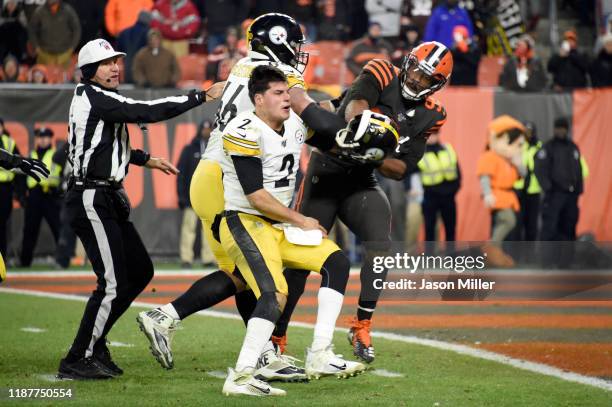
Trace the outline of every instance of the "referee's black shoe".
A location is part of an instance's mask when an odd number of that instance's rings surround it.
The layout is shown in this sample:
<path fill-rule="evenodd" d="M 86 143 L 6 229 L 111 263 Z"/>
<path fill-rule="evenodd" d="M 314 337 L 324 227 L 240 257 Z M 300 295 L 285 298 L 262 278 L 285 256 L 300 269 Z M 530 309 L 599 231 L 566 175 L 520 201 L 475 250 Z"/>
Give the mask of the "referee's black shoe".
<path fill-rule="evenodd" d="M 112 359 L 111 354 L 107 346 L 103 345 L 99 351 L 95 352 L 94 357 L 96 361 L 100 363 L 115 376 L 119 376 L 123 375 L 123 371 Z"/>
<path fill-rule="evenodd" d="M 109 370 L 97 360 L 92 357 L 87 358 L 82 358 L 74 362 L 70 363 L 63 359 L 61 360 L 57 376 L 58 379 L 79 380 L 96 380 L 113 378 L 114 376 L 110 370 Z"/>

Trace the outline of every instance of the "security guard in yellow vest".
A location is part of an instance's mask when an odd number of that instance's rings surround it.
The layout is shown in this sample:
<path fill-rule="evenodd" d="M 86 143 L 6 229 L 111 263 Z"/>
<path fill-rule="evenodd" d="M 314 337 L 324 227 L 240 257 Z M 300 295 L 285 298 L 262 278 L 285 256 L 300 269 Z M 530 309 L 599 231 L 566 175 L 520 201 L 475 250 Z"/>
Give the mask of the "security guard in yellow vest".
<path fill-rule="evenodd" d="M 35 149 L 30 153 L 31 158 L 41 160 L 49 168 L 50 174 L 48 178 L 38 181 L 31 177 L 27 178 L 28 195 L 26 203 L 24 229 L 20 259 L 22 267 L 28 267 L 32 264 L 33 253 L 39 234 L 41 222 L 43 218 L 47 221 L 57 245 L 60 225 L 60 210 L 59 187 L 62 167 L 52 161 L 55 150 L 52 146 L 53 130 L 43 127 L 35 130 Z"/>
<path fill-rule="evenodd" d="M 456 154 L 452 146 L 447 143 L 441 143 L 439 133 L 434 133 L 428 138 L 425 152 L 423 157 L 418 164 L 422 186 L 424 191 L 422 206 L 425 228 L 425 237 L 427 242 L 433 242 L 437 239 L 435 231 L 438 214 L 441 216 L 444 226 L 446 242 L 455 242 L 456 218 L 456 207 L 455 196 L 460 187 L 461 177 Z M 452 249 L 452 245 L 447 244 L 447 249 Z"/>
<path fill-rule="evenodd" d="M 6 259 L 7 251 L 7 224 L 11 214 L 14 189 L 13 185 L 16 173 L 8 169 L 0 168 L 0 252 Z M 19 155 L 19 151 L 14 140 L 11 138 L 9 133 L 4 126 L 4 121 L 0 118 L 0 148 L 1 148 L 10 154 Z"/>
<path fill-rule="evenodd" d="M 525 135 L 526 141 L 523 145 L 523 153 L 522 151 L 523 164 L 526 170 L 526 175 L 515 182 L 513 187 L 520 203 L 520 212 L 518 213 L 516 226 L 507 240 L 524 241 L 536 241 L 538 238 L 538 225 L 540 210 L 541 189 L 535 173 L 535 157 L 542 145 L 537 136 L 537 130 L 533 122 L 525 122 L 526 131 Z"/>

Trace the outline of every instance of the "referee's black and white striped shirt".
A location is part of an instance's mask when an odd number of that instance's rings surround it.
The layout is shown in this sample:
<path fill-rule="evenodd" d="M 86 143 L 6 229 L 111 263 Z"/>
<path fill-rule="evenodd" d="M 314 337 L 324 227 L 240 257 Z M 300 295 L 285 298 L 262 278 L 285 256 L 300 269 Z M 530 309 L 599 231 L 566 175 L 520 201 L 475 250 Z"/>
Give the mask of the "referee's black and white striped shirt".
<path fill-rule="evenodd" d="M 91 81 L 84 81 L 76 86 L 70 108 L 69 119 L 69 159 L 73 167 L 72 176 L 79 179 L 94 179 L 121 182 L 128 173 L 128 164 L 145 165 L 148 155 L 141 151 L 131 149 L 126 123 L 151 123 L 169 119 L 203 103 L 202 93 L 192 93 L 188 95 L 168 97 L 149 101 L 140 101 L 122 96 L 115 90 L 105 88 Z"/>

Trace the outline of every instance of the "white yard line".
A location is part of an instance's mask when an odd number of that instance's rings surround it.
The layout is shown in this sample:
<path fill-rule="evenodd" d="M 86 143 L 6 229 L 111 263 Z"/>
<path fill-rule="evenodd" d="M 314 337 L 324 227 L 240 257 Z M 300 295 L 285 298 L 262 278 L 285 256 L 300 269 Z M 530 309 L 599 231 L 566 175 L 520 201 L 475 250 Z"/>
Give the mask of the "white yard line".
<path fill-rule="evenodd" d="M 492 361 L 535 373 L 558 378 L 566 381 L 579 383 L 606 390 L 612 391 L 612 382 L 567 371 L 543 364 L 510 357 L 484 350 L 473 348 L 463 345 L 431 339 L 425 339 L 413 336 L 374 331 L 371 336 L 392 341 L 421 345 L 482 359 Z M 0 293 L 23 294 L 37 297 L 79 301 L 86 302 L 89 298 L 81 296 L 69 294 L 50 293 L 31 290 L 4 288 L 0 287 Z M 197 313 L 201 315 L 226 319 L 241 320 L 239 315 L 225 312 L 205 310 Z M 159 306 L 159 304 L 136 301 L 132 305 L 137 307 L 150 308 Z M 290 326 L 313 329 L 315 324 L 299 322 L 292 322 Z M 335 328 L 341 332 L 347 332 L 347 328 Z"/>

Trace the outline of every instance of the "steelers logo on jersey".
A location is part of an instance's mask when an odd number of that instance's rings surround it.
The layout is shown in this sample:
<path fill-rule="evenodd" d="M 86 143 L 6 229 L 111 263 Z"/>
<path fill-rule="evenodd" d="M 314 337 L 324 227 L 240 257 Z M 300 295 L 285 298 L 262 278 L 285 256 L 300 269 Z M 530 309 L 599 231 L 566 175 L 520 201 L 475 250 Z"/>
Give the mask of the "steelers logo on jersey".
<path fill-rule="evenodd" d="M 285 28 L 281 26 L 273 26 L 269 31 L 269 37 L 272 43 L 277 44 L 275 45 L 280 45 L 286 42 L 287 38 L 287 32 Z"/>
<path fill-rule="evenodd" d="M 304 133 L 300 130 L 298 130 L 297 132 L 296 130 L 295 137 L 296 141 L 301 144 L 302 143 L 304 143 L 305 139 Z"/>

